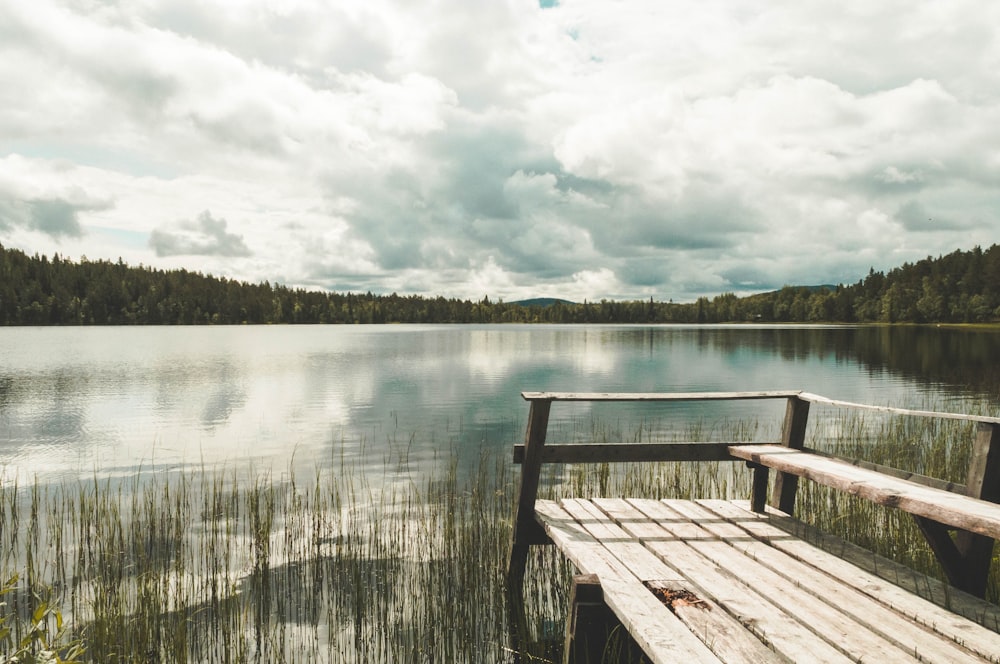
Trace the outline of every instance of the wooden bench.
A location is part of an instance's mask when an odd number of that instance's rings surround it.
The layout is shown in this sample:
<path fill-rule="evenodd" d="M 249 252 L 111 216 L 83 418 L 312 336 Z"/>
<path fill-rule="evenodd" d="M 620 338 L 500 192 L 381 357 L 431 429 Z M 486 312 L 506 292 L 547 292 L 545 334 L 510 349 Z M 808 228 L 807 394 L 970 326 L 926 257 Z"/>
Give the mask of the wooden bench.
<path fill-rule="evenodd" d="M 901 509 L 912 514 L 995 539 L 1000 539 L 1000 505 L 946 490 L 938 489 L 857 466 L 849 462 L 803 450 L 774 445 L 740 445 L 728 447 L 731 455 L 765 469 L 769 468 L 800 477 L 864 498 L 881 505 Z"/>
<path fill-rule="evenodd" d="M 606 605 L 652 662 L 872 661 L 1000 662 L 1000 634 L 886 579 L 887 570 L 901 576 L 899 566 L 838 540 L 836 554 L 792 534 L 805 526 L 790 517 L 799 476 L 915 514 L 939 558 L 964 583 L 984 583 L 994 538 L 1000 537 L 1000 506 L 989 501 L 1000 482 L 998 420 L 907 411 L 903 414 L 975 419 L 980 425 L 967 484 L 961 487 L 895 470 L 837 459 L 803 448 L 808 403 L 843 404 L 801 392 L 757 392 L 753 393 L 621 394 L 525 393 L 531 405 L 525 445 L 515 448 L 515 460 L 522 464 L 522 478 L 508 573 L 512 592 L 519 599 L 527 547 L 535 543 L 554 543 L 582 574 L 574 579 L 565 650 L 566 660 L 599 657 L 603 641 L 583 645 L 580 635 L 589 605 Z M 656 445 L 544 445 L 550 404 L 560 400 L 665 400 L 740 399 L 786 399 L 788 403 L 780 444 L 696 443 Z M 573 498 L 557 501 L 537 500 L 539 466 L 546 462 L 610 461 L 623 460 L 745 460 L 755 469 L 751 502 Z M 1000 626 L 1000 609 L 959 590 L 944 590 L 954 606 Z M 776 470 L 771 507 L 764 505 L 769 469 Z"/>

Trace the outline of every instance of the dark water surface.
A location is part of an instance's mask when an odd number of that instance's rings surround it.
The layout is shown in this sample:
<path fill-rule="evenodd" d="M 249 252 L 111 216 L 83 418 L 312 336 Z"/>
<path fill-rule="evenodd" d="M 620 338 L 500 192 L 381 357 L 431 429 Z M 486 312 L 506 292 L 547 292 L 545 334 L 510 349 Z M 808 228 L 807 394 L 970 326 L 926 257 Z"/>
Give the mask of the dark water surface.
<path fill-rule="evenodd" d="M 482 447 L 504 451 L 522 438 L 527 408 L 520 391 L 715 391 L 801 389 L 837 399 L 907 407 L 964 410 L 972 403 L 1000 416 L 1000 334 L 988 330 L 825 326 L 343 326 L 0 328 L 0 478 L 61 478 L 123 475 L 198 467 L 307 468 L 360 458 L 365 472 L 387 472 L 449 458 L 453 449 L 471 460 Z M 550 436 L 582 440 L 598 435 L 628 439 L 654 431 L 677 432 L 731 418 L 779 419 L 783 405 L 748 402 L 722 408 L 717 403 L 651 407 L 577 404 L 554 408 Z"/>

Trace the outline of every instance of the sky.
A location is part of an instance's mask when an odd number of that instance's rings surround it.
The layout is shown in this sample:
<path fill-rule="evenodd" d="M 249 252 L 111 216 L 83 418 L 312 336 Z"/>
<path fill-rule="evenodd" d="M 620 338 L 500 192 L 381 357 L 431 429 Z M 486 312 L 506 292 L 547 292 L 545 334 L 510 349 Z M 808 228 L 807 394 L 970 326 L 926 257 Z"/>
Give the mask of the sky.
<path fill-rule="evenodd" d="M 691 300 L 727 292 L 745 294 L 794 285 L 854 283 L 870 272 L 999 241 L 1000 220 L 1000 3 L 977 0 L 914 3 L 910 0 L 55 0 L 0 0 L 0 244 L 27 252 L 192 270 L 256 283 L 264 280 L 307 289 L 513 300 L 524 298 Z"/>

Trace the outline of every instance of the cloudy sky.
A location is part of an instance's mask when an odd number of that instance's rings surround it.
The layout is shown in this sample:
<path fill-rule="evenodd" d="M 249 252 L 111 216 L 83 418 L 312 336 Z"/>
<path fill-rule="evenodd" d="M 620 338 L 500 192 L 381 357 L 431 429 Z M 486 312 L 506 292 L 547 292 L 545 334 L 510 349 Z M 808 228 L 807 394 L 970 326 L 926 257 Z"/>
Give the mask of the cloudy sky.
<path fill-rule="evenodd" d="M 977 0 L 914 3 L 908 0 L 49 0 L 0 0 L 0 243 L 27 251 L 195 270 L 256 282 L 266 280 L 315 289 L 514 299 L 537 296 L 688 301 L 702 294 L 769 290 L 785 284 L 850 283 L 876 269 L 1000 240 L 1000 3 Z"/>

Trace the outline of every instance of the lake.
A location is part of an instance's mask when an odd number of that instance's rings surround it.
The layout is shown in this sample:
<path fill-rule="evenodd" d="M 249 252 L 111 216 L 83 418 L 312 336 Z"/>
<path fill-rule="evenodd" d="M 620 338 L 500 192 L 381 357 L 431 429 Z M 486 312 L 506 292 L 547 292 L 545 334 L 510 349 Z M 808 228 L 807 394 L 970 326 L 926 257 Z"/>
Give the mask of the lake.
<path fill-rule="evenodd" d="M 79 477 L 110 477 L 218 466 L 279 472 L 352 460 L 367 473 L 408 473 L 456 455 L 471 466 L 483 447 L 504 454 L 522 437 L 527 408 L 520 391 L 713 391 L 801 389 L 837 399 L 906 407 L 963 410 L 973 404 L 1000 415 L 1000 336 L 992 330 L 923 327 L 779 326 L 444 326 L 384 326 L 0 328 L 0 479 L 60 480 Z M 718 404 L 655 406 L 561 404 L 553 410 L 550 440 L 584 440 L 599 432 L 610 437 L 635 438 L 637 430 L 668 436 L 730 418 L 780 419 L 782 403 L 741 402 L 720 408 Z"/>
<path fill-rule="evenodd" d="M 998 412 L 998 336 L 986 330 L 936 328 L 727 326 L 266 326 L 262 327 L 0 328 L 0 581 L 19 575 L 19 638 L 36 624 L 33 593 L 51 587 L 73 638 L 84 638 L 88 661 L 487 662 L 509 664 L 520 647 L 526 661 L 559 661 L 567 599 L 559 588 L 568 571 L 562 558 L 541 551 L 529 567 L 524 637 L 513 640 L 505 584 L 517 472 L 508 464 L 511 444 L 523 439 L 527 408 L 520 391 L 710 391 L 802 389 L 842 400 L 925 409 Z M 782 401 L 764 402 L 646 404 L 560 403 L 553 407 L 549 436 L 552 441 L 774 439 L 783 413 Z M 556 469 L 542 487 L 554 495 L 667 491 L 671 496 L 746 497 L 748 477 L 744 465 L 708 463 L 618 468 Z M 831 529 L 920 562 L 927 547 L 872 514 L 804 492 L 800 505 Z M 842 431 L 851 445 L 866 435 L 834 407 L 813 405 L 809 419 L 814 436 L 832 439 Z M 925 429 L 895 434 L 897 451 L 917 465 L 931 456 Z M 867 445 L 878 436 L 881 414 L 864 413 Z M 954 436 L 933 428 L 934 449 L 959 448 Z"/>

